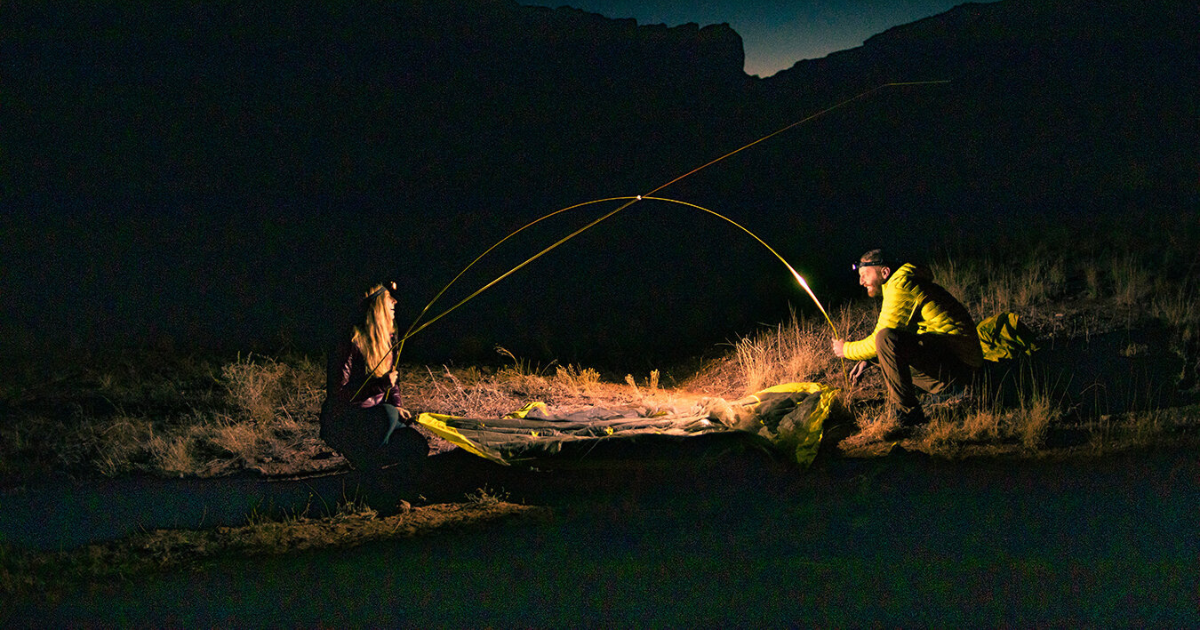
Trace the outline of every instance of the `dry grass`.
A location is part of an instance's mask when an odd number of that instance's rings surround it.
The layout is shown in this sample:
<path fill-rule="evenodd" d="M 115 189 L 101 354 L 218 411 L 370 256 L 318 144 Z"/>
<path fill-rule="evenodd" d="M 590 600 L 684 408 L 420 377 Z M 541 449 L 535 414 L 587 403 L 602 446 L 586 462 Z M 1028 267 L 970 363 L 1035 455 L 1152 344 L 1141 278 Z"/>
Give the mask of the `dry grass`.
<path fill-rule="evenodd" d="M 368 542 L 425 536 L 448 530 L 460 531 L 464 526 L 482 526 L 502 520 L 516 518 L 546 518 L 547 509 L 510 503 L 482 488 L 478 494 L 468 496 L 464 502 L 414 507 L 404 504 L 393 514 L 385 516 L 357 500 L 341 501 L 329 516 L 251 514 L 246 525 L 198 530 L 158 530 L 111 542 L 99 543 L 68 551 L 35 553 L 22 551 L 0 544 L 0 593 L 29 597 L 46 597 L 74 582 L 93 583 L 125 578 L 142 573 L 201 565 L 226 557 L 238 558 L 279 555 L 299 551 L 360 545 Z"/>
<path fill-rule="evenodd" d="M 859 428 L 858 442 L 876 442 L 881 441 L 884 434 L 894 426 L 894 422 L 891 418 L 891 414 L 887 413 L 885 408 L 882 412 L 879 408 L 863 407 L 854 408 L 852 413 L 855 425 Z"/>
<path fill-rule="evenodd" d="M 1152 310 L 1162 321 L 1180 334 L 1182 341 L 1193 341 L 1200 336 L 1200 298 L 1193 287 L 1181 286 L 1172 291 L 1168 291 L 1156 295 L 1152 301 Z"/>
<path fill-rule="evenodd" d="M 1191 441 L 1196 443 L 1196 436 L 1200 429 L 1200 405 L 1195 404 L 1171 408 L 1159 408 L 1120 414 L 1103 415 L 1087 424 L 1089 439 L 1087 446 L 1094 454 L 1154 446 L 1159 444 Z"/>
<path fill-rule="evenodd" d="M 426 366 L 424 379 L 414 373 L 407 374 L 401 387 L 405 404 L 413 409 L 459 416 L 500 417 L 519 408 L 528 402 L 554 400 L 564 391 L 573 377 L 571 372 L 560 372 L 561 376 L 548 376 L 516 360 L 513 365 L 496 371 L 486 371 L 473 367 L 462 370 L 452 370 L 444 365 L 438 371 Z"/>
<path fill-rule="evenodd" d="M 907 448 L 935 455 L 952 458 L 975 454 L 1036 454 L 1043 448 L 1049 428 L 1062 422 L 1064 417 L 1063 409 L 1048 397 L 1035 395 L 1015 407 L 1008 408 L 992 404 L 969 403 L 955 408 L 935 408 L 927 410 L 931 422 L 904 443 Z M 844 445 L 843 449 L 852 454 L 871 454 L 877 451 L 885 433 L 894 426 L 894 421 L 884 407 L 860 407 L 853 412 L 854 421 L 860 432 Z"/>
<path fill-rule="evenodd" d="M 1162 292 L 1153 299 L 1152 308 L 1155 314 L 1172 332 L 1172 337 L 1170 342 L 1171 350 L 1183 359 L 1184 365 L 1180 379 L 1181 383 L 1189 384 L 1195 386 L 1197 378 L 1196 370 L 1200 365 L 1200 300 L 1195 283 L 1188 283 L 1169 291 Z"/>
<path fill-rule="evenodd" d="M 1110 246 L 1095 243 L 1071 249 L 1097 252 L 1089 256 L 1074 255 L 1068 259 L 1044 245 L 1034 246 L 1030 250 L 993 257 L 959 259 L 943 256 L 930 264 L 935 280 L 963 302 L 977 321 L 1000 312 L 1010 311 L 1037 316 L 1051 310 L 1062 310 L 1063 304 L 1089 299 L 1110 316 L 1117 311 L 1134 317 L 1160 317 L 1166 321 L 1186 321 L 1195 303 L 1195 265 L 1184 267 L 1184 277 L 1173 277 L 1177 271 L 1174 251 L 1157 251 L 1150 255 L 1121 250 L 1114 255 Z"/>
<path fill-rule="evenodd" d="M 85 386 L 75 393 L 79 400 L 100 401 L 85 407 L 81 402 L 30 406 L 34 409 L 51 413 L 31 413 L 0 429 L 4 460 L 11 468 L 6 473 L 20 475 L 23 468 L 52 468 L 114 476 L 132 473 L 214 476 L 262 466 L 293 454 L 301 440 L 315 438 L 317 417 L 323 396 L 324 372 L 304 358 L 288 360 L 246 356 L 219 367 L 207 364 L 146 374 L 144 383 L 131 382 L 126 374 L 128 362 L 106 367 L 109 371 L 81 376 Z M 100 369 L 100 364 L 91 364 L 90 370 Z"/>
<path fill-rule="evenodd" d="M 520 407 L 523 403 L 517 403 L 523 399 L 538 399 L 549 390 L 549 380 L 537 375 L 485 374 L 475 369 L 455 372 L 443 366 L 440 373 L 435 373 L 432 368 L 427 368 L 428 378 L 421 382 L 416 382 L 406 379 L 407 388 L 418 395 L 405 397 L 405 402 L 412 408 L 459 416 L 475 414 L 484 417 L 501 416 Z"/>
<path fill-rule="evenodd" d="M 1062 296 L 1067 283 L 1067 270 L 1065 261 L 1059 256 L 1052 256 L 1042 251 L 1034 251 L 1022 257 L 986 258 L 976 261 L 957 262 L 946 257 L 930 265 L 935 281 L 961 300 L 977 321 L 997 313 L 1007 311 L 1026 312 L 1041 307 Z"/>
<path fill-rule="evenodd" d="M 600 382 L 600 375 L 596 370 L 589 368 L 583 368 L 567 365 L 567 366 L 557 366 L 554 382 L 569 391 L 578 391 L 585 395 L 589 395 Z"/>
<path fill-rule="evenodd" d="M 324 396 L 324 371 L 312 360 L 297 356 L 286 360 L 259 356 L 239 356 L 230 362 L 208 368 L 213 393 L 204 397 L 207 405 L 166 410 L 157 414 L 110 408 L 107 413 L 74 406 L 68 416 L 28 415 L 19 422 L 0 427 L 0 447 L 12 456 L 0 461 L 26 463 L 4 471 L 11 477 L 27 475 L 31 465 L 111 476 L 140 473 L 174 476 L 218 476 L 246 470 L 292 472 L 309 466 L 312 454 L 326 449 L 317 437 L 319 409 Z M 555 367 L 553 374 L 512 357 L 512 364 L 498 370 L 433 368 L 403 370 L 398 386 L 407 406 L 415 410 L 457 415 L 502 416 L 534 400 L 555 404 L 586 406 L 601 401 L 639 402 L 661 396 L 656 372 L 647 381 L 648 391 L 603 383 L 595 369 L 569 365 Z M 100 379 L 102 386 L 116 387 L 117 378 Z M 175 404 L 187 399 L 177 392 Z"/>
<path fill-rule="evenodd" d="M 656 369 L 651 371 L 645 383 L 645 392 L 638 386 L 636 378 L 631 374 L 627 374 L 625 378 L 626 383 L 631 387 L 635 396 L 640 399 L 647 398 L 652 398 L 658 395 L 660 371 Z"/>
<path fill-rule="evenodd" d="M 626 375 L 625 384 L 605 382 L 596 369 L 572 365 L 538 366 L 517 357 L 500 347 L 497 351 L 510 362 L 499 369 L 472 367 L 454 369 L 446 366 L 411 369 L 402 372 L 398 385 L 405 405 L 412 410 L 473 417 L 500 417 L 536 400 L 557 407 L 579 407 L 600 404 L 658 404 L 675 398 L 675 392 L 660 388 L 660 372 L 654 369 L 644 381 L 644 387 L 639 387 L 633 375 Z"/>
<path fill-rule="evenodd" d="M 834 382 L 846 389 L 847 364 L 832 355 L 831 346 L 832 332 L 823 317 L 801 318 L 793 311 L 788 322 L 758 332 L 735 343 L 732 361 L 739 374 L 743 394 L 749 394 L 779 383 L 796 382 Z M 856 339 L 868 334 L 874 326 L 874 313 L 865 305 L 861 303 L 845 307 L 836 312 L 836 325 L 840 336 L 847 339 Z"/>
<path fill-rule="evenodd" d="M 919 440 L 919 447 L 923 450 L 951 455 L 958 453 L 967 445 L 1016 443 L 1027 452 L 1036 452 L 1043 446 L 1050 427 L 1060 423 L 1064 416 L 1062 408 L 1047 397 L 1034 396 L 1014 408 L 970 408 L 954 412 L 934 412 L 927 434 Z"/>
<path fill-rule="evenodd" d="M 54 471 L 112 476 L 135 473 L 213 476 L 245 470 L 279 471 L 312 465 L 313 454 L 328 450 L 317 437 L 317 421 L 325 381 L 320 362 L 304 357 L 239 356 L 225 361 L 191 358 L 167 350 L 73 360 L 70 373 L 38 374 L 25 367 L 0 387 L 0 404 L 10 420 L 0 424 L 0 480 L 30 478 Z M 700 400 L 701 396 L 735 399 L 779 382 L 822 381 L 842 389 L 841 403 L 861 429 L 856 439 L 871 441 L 887 430 L 874 418 L 884 390 L 876 372 L 859 384 L 848 383 L 849 363 L 834 359 L 828 346 L 832 334 L 823 318 L 792 315 L 786 321 L 735 341 L 724 355 L 711 359 L 693 375 L 670 377 L 675 389 L 663 387 L 660 370 L 608 384 L 595 369 L 572 365 L 536 366 L 498 348 L 507 363 L 501 368 L 410 367 L 403 370 L 398 388 L 410 410 L 488 417 L 501 416 L 534 400 L 560 406 L 623 404 L 655 406 Z M 1170 349 L 1185 360 L 1182 381 L 1195 381 L 1200 352 L 1200 265 L 1194 236 L 1174 230 L 1167 246 L 1136 250 L 1104 243 L 1071 243 L 1071 247 L 1053 247 L 1044 240 L 1029 248 L 942 258 L 931 265 L 936 281 L 963 300 L 977 320 L 1010 309 L 1043 332 L 1063 338 L 1137 326 L 1153 318 L 1167 325 Z M 1042 384 L 1030 383 L 1016 405 L 935 414 L 925 447 L 951 452 L 965 444 L 988 442 L 1017 444 L 1036 451 L 1056 424 L 1063 422 L 1062 404 Z M 841 338 L 860 339 L 874 326 L 877 306 L 863 299 L 831 310 Z M 1134 434 L 1157 435 L 1156 423 L 1123 416 L 1110 422 L 1145 427 Z M 1123 358 L 1143 358 L 1157 348 L 1129 343 Z M 1140 408 L 1152 414 L 1156 402 L 1148 398 Z M 1117 429 L 1100 427 L 1114 436 Z"/>
<path fill-rule="evenodd" d="M 1153 287 L 1152 275 L 1142 261 L 1136 256 L 1132 254 L 1126 254 L 1111 261 L 1110 274 L 1112 285 L 1112 296 L 1117 306 L 1126 307 L 1132 307 L 1141 306 Z"/>
<path fill-rule="evenodd" d="M 819 325 L 811 320 L 800 322 L 793 311 L 790 324 L 779 324 L 776 328 L 764 330 L 735 344 L 735 359 L 740 371 L 744 375 L 745 393 L 751 393 L 772 385 L 785 382 L 818 380 L 826 374 L 832 362 L 828 359 L 827 340 L 831 335 L 823 320 Z"/>

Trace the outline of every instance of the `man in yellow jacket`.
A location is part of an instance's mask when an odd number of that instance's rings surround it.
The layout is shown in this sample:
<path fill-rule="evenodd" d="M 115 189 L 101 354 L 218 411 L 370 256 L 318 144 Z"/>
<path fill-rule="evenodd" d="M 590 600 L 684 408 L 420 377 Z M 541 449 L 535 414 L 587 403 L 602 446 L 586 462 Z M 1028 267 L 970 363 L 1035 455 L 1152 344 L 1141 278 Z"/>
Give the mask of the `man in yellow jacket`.
<path fill-rule="evenodd" d="M 899 423 L 883 437 L 889 441 L 910 436 L 914 427 L 927 421 L 913 386 L 935 394 L 951 388 L 969 385 L 974 372 L 983 362 L 982 350 L 973 320 L 965 307 L 943 288 L 935 283 L 927 270 L 912 264 L 894 267 L 881 250 L 875 249 L 864 253 L 856 266 L 860 281 L 870 297 L 882 297 L 881 311 L 873 333 L 867 338 L 857 341 L 833 340 L 833 351 L 838 357 L 859 361 L 853 373 L 858 378 L 869 361 L 876 359 L 883 373 L 890 402 Z"/>

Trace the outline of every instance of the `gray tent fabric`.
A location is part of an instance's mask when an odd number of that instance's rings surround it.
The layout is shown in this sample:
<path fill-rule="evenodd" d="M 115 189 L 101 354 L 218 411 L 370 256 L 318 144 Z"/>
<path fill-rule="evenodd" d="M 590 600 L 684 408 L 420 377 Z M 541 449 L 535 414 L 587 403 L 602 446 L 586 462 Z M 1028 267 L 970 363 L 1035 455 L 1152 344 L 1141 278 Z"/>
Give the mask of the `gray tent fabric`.
<path fill-rule="evenodd" d="M 683 436 L 733 430 L 709 419 L 707 415 L 674 415 L 654 417 L 642 417 L 636 409 L 619 410 L 595 408 L 560 416 L 551 416 L 544 412 L 536 415 L 532 413 L 523 418 L 480 419 L 476 418 L 442 418 L 445 425 L 486 453 L 507 462 L 553 455 L 561 452 L 564 444 L 609 439 L 629 439 L 641 435 L 668 435 Z"/>
<path fill-rule="evenodd" d="M 682 438 L 715 433 L 746 431 L 763 437 L 795 456 L 798 462 L 807 465 L 815 453 L 831 403 L 838 390 L 811 383 L 790 383 L 771 388 L 732 403 L 717 398 L 684 411 L 631 408 L 595 407 L 566 412 L 554 412 L 541 403 L 533 403 L 505 418 L 471 418 L 425 413 L 418 416 L 418 422 L 436 434 L 479 456 L 503 464 L 559 455 L 569 445 L 607 440 L 636 440 L 645 436 L 667 436 Z"/>

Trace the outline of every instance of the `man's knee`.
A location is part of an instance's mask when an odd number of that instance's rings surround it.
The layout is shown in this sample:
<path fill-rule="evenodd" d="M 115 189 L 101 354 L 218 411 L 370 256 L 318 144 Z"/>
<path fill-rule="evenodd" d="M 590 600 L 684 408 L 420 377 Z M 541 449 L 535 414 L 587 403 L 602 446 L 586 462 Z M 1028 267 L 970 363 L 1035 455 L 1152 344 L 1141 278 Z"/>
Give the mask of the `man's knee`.
<path fill-rule="evenodd" d="M 876 349 L 878 354 L 883 354 L 894 355 L 896 349 L 899 345 L 901 341 L 901 334 L 897 329 L 891 328 L 883 328 L 878 331 L 875 336 Z"/>

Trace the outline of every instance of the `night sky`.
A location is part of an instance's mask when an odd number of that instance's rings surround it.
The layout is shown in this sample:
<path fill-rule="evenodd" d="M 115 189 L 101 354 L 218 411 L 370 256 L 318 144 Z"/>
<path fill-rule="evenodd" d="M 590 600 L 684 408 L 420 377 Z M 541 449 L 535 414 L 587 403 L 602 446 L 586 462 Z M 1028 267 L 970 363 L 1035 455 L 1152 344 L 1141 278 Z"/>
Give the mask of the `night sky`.
<path fill-rule="evenodd" d="M 769 0 L 753 2 L 725 0 L 683 1 L 677 0 L 574 0 L 566 5 L 614 18 L 634 18 L 642 25 L 662 23 L 671 26 L 692 22 L 702 25 L 727 23 L 743 38 L 747 74 L 768 77 L 800 60 L 820 58 L 831 53 L 860 46 L 867 38 L 893 27 L 942 13 L 964 2 L 960 0 Z M 559 6 L 559 3 L 544 3 L 544 6 Z"/>

